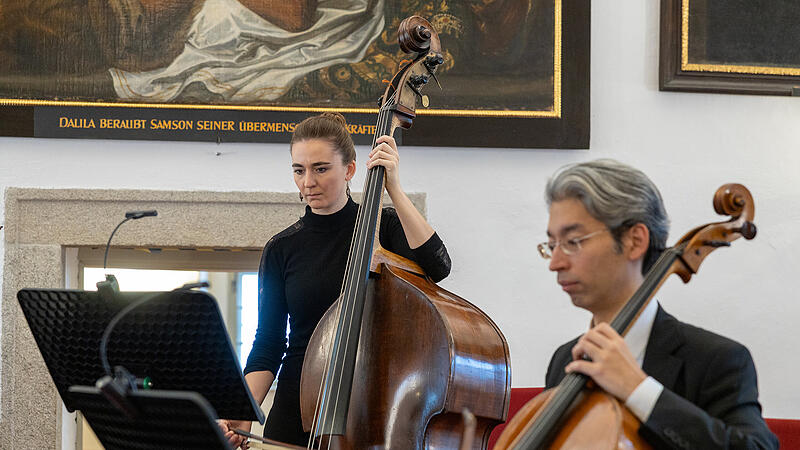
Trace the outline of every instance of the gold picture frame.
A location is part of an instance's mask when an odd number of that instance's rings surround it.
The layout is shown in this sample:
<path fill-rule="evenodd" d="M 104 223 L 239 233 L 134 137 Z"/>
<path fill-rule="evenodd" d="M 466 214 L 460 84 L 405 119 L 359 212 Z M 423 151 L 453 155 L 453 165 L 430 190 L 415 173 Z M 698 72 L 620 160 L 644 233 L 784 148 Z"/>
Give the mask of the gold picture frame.
<path fill-rule="evenodd" d="M 432 107 L 418 110 L 414 130 L 402 136 L 404 145 L 557 148 L 589 148 L 589 2 L 585 0 L 361 0 L 372 17 L 359 25 L 373 30 L 360 57 L 306 71 L 300 75 L 280 73 L 292 82 L 269 85 L 269 80 L 246 96 L 249 86 L 234 79 L 236 70 L 224 71 L 206 60 L 178 65 L 188 50 L 199 46 L 194 42 L 176 44 L 164 33 L 196 26 L 187 17 L 197 18 L 214 1 L 195 0 L 167 21 L 163 14 L 193 1 L 162 0 L 90 0 L 88 18 L 77 19 L 55 44 L 25 28 L 0 26 L 0 53 L 12 63 L 0 69 L 0 136 L 180 140 L 208 140 L 220 142 L 287 142 L 294 124 L 309 114 L 333 110 L 345 114 L 358 143 L 371 142 L 376 100 L 383 88 L 381 82 L 403 61 L 396 44 L 396 22 L 411 13 L 429 17 L 442 38 L 448 59 L 440 76 L 443 91 L 428 85 Z M 107 4 L 134 3 L 144 21 L 152 43 L 140 45 L 144 48 L 164 48 L 167 55 L 132 53 L 118 34 L 132 18 L 116 16 Z M 18 17 L 35 13 L 34 6 L 41 8 L 40 0 L 7 0 L 0 9 L 0 24 L 25 23 Z M 189 72 L 177 96 L 169 97 L 171 87 L 161 88 L 162 80 L 172 81 Z M 46 24 L 64 24 L 66 17 L 81 17 L 68 11 Z M 279 91 L 279 96 L 267 99 L 252 93 Z M 245 3 L 225 0 L 229 10 Z M 264 75 L 249 66 L 239 71 Z M 76 51 L 74 42 L 92 42 Z M 146 80 L 133 88 L 130 80 Z M 190 37 L 199 35 L 194 28 L 188 28 Z M 234 56 L 246 59 L 246 52 Z M 311 8 L 317 0 L 307 0 Z"/>
<path fill-rule="evenodd" d="M 797 44 L 800 39 L 800 3 L 785 0 L 661 0 L 661 35 L 659 88 L 664 91 L 677 91 L 777 95 L 798 95 L 800 84 L 800 48 Z"/>

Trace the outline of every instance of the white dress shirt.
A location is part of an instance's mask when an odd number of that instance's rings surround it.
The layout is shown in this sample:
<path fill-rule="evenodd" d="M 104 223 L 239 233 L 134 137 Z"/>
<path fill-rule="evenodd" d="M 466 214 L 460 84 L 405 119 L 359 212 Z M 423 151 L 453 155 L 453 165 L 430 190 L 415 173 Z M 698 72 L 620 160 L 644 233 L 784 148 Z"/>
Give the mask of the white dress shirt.
<path fill-rule="evenodd" d="M 657 301 L 651 300 L 628 331 L 624 338 L 627 345 L 640 367 L 642 366 L 646 349 L 658 308 Z M 625 401 L 626 406 L 641 422 L 646 422 L 650 415 L 663 389 L 663 385 L 649 376 L 641 382 Z"/>

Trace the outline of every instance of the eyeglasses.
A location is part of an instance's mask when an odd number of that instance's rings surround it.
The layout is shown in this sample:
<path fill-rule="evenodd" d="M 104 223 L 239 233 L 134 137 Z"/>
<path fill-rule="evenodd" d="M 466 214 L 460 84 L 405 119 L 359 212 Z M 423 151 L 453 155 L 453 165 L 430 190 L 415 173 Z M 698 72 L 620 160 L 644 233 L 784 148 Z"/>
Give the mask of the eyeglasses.
<path fill-rule="evenodd" d="M 578 253 L 581 249 L 581 242 L 590 238 L 604 231 L 608 231 L 608 229 L 602 229 L 580 237 L 563 240 L 552 240 L 538 244 L 537 248 L 541 257 L 545 259 L 551 259 L 555 248 L 560 246 L 561 249 L 564 254 L 570 256 Z"/>

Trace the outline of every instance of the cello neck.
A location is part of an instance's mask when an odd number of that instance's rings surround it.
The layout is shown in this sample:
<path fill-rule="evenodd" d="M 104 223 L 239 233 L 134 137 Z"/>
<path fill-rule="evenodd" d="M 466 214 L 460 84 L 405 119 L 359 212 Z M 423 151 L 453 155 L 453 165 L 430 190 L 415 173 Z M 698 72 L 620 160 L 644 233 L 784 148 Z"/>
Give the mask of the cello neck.
<path fill-rule="evenodd" d="M 632 325 L 670 274 L 673 273 L 673 266 L 682 254 L 684 246 L 679 245 L 664 250 L 658 259 L 650 269 L 644 279 L 642 283 L 632 296 L 617 314 L 610 324 L 613 329 L 622 336 L 625 336 Z"/>

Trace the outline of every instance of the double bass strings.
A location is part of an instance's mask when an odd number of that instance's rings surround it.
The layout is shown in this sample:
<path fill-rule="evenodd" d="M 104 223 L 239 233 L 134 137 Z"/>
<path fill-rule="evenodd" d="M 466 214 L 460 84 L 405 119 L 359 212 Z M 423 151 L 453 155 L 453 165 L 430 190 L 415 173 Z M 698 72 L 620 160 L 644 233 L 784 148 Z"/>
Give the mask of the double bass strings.
<path fill-rule="evenodd" d="M 334 379 L 336 397 L 332 405 L 333 411 L 330 420 L 324 412 L 323 428 L 326 423 L 332 426 L 337 414 L 341 397 L 343 378 L 340 372 L 344 370 L 344 355 L 348 354 L 352 345 L 350 341 L 351 335 L 358 332 L 352 330 L 353 323 L 356 313 L 355 309 L 359 300 L 358 295 L 363 283 L 367 281 L 363 274 L 369 268 L 368 263 L 371 252 L 370 235 L 375 232 L 368 225 L 373 222 L 377 222 L 376 216 L 380 214 L 379 207 L 380 198 L 383 188 L 382 178 L 384 171 L 381 166 L 369 170 L 364 190 L 365 194 L 363 205 L 359 210 L 359 220 L 351 244 L 351 248 L 356 245 L 361 245 L 358 252 L 351 255 L 353 267 L 348 272 L 349 279 L 346 285 L 346 290 L 343 300 L 346 307 L 343 312 L 344 317 L 340 318 L 337 339 L 332 357 L 334 366 L 330 373 L 337 375 Z M 381 131 L 388 126 L 390 116 L 383 107 L 378 120 L 377 134 L 373 137 L 373 149 L 375 146 L 376 140 Z M 326 392 L 328 412 L 331 405 L 330 394 Z M 344 347 L 341 346 L 343 333 L 350 331 L 344 338 Z M 331 433 L 335 430 L 327 430 Z"/>
<path fill-rule="evenodd" d="M 324 425 L 329 422 L 328 415 L 331 409 L 330 403 L 332 393 L 340 394 L 342 387 L 342 377 L 331 381 L 331 373 L 336 375 L 340 361 L 340 355 L 346 353 L 350 346 L 350 335 L 343 337 L 345 330 L 349 329 L 354 317 L 356 304 L 355 298 L 361 283 L 366 281 L 359 274 L 364 270 L 353 270 L 353 266 L 364 268 L 365 263 L 369 260 L 369 252 L 364 256 L 365 247 L 359 253 L 355 253 L 354 248 L 357 243 L 366 242 L 370 227 L 357 225 L 368 223 L 364 219 L 365 214 L 372 214 L 373 208 L 368 207 L 378 202 L 383 189 L 382 183 L 376 186 L 381 180 L 378 178 L 383 176 L 383 171 L 378 170 L 380 166 L 369 170 L 364 189 L 365 197 L 358 211 L 356 226 L 353 230 L 346 270 L 348 277 L 342 287 L 336 313 L 338 320 L 338 325 L 335 339 L 331 343 L 332 349 L 330 355 L 325 364 L 324 375 L 321 380 L 315 408 L 315 413 L 307 447 L 312 449 L 315 436 L 321 436 L 325 434 Z M 391 117 L 386 107 L 394 97 L 393 93 L 389 100 L 381 107 L 376 128 L 377 132 L 373 137 L 372 148 L 374 148 L 378 137 L 384 129 L 388 127 Z M 338 409 L 339 394 L 334 402 L 332 414 L 334 418 Z M 344 337 L 344 350 L 339 345 Z M 344 301 L 348 303 L 343 311 L 342 305 Z M 334 392 L 332 384 L 337 384 Z M 377 211 L 378 217 L 381 211 Z M 333 368 L 330 367 L 333 360 Z"/>
<path fill-rule="evenodd" d="M 348 274 L 350 278 L 347 287 L 349 291 L 345 294 L 344 301 L 346 301 L 345 318 L 340 322 L 339 337 L 346 331 L 351 329 L 356 312 L 357 302 L 361 300 L 358 296 L 362 283 L 366 283 L 367 279 L 363 275 L 369 269 L 368 264 L 372 247 L 370 238 L 374 231 L 367 225 L 373 222 L 377 222 L 377 217 L 380 213 L 380 198 L 383 188 L 383 168 L 379 166 L 370 170 L 365 185 L 365 198 L 359 212 L 360 219 L 357 223 L 357 233 L 354 233 L 354 239 L 358 240 L 351 245 L 363 245 L 355 255 L 354 268 Z M 378 135 L 388 126 L 390 116 L 385 108 L 382 108 L 372 145 L 374 149 Z M 342 359 L 350 350 L 351 344 L 350 339 L 352 333 L 348 333 L 344 340 L 344 347 L 338 346 L 335 356 L 334 364 L 345 363 Z M 333 405 L 333 417 L 336 417 L 341 397 L 343 379 L 340 375 L 336 381 L 336 399 Z M 332 373 L 338 374 L 336 365 Z M 343 366 L 340 370 L 344 370 Z"/>

